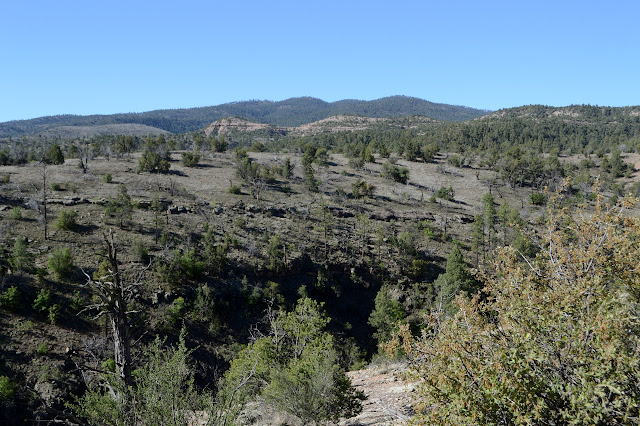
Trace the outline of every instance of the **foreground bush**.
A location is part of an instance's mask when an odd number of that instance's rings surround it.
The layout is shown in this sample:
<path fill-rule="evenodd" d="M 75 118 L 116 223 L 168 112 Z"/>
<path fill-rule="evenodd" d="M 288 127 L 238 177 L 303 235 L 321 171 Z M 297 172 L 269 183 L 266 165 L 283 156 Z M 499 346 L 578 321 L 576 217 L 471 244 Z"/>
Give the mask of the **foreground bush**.
<path fill-rule="evenodd" d="M 267 335 L 256 340 L 241 351 L 236 359 L 232 361 L 229 371 L 224 376 L 218 397 L 218 405 L 231 408 L 225 413 L 225 420 L 232 422 L 249 402 L 259 400 L 277 409 L 296 416 L 306 424 L 316 424 L 329 421 L 335 422 L 341 417 L 352 417 L 361 411 L 364 394 L 354 389 L 344 371 L 339 365 L 333 337 L 327 332 L 323 331 L 329 320 L 321 310 L 321 305 L 311 299 L 305 298 L 299 300 L 293 312 L 275 312 L 271 318 L 271 330 Z"/>
<path fill-rule="evenodd" d="M 624 215 L 631 203 L 627 201 L 607 209 L 599 203 L 594 214 L 586 218 L 579 211 L 574 217 L 566 211 L 549 209 L 548 228 L 535 259 L 524 259 L 514 250 L 504 249 L 497 258 L 494 275 L 487 282 L 482 300 L 477 297 L 470 301 L 458 296 L 459 312 L 447 320 L 437 312 L 423 326 L 423 336 L 414 339 L 406 325 L 391 344 L 389 349 L 404 349 L 412 361 L 413 375 L 420 383 L 416 393 L 417 421 L 429 424 L 584 424 L 628 424 L 636 422 L 640 413 L 640 317 L 637 309 L 640 293 L 640 271 L 637 266 L 640 255 L 640 220 Z"/>

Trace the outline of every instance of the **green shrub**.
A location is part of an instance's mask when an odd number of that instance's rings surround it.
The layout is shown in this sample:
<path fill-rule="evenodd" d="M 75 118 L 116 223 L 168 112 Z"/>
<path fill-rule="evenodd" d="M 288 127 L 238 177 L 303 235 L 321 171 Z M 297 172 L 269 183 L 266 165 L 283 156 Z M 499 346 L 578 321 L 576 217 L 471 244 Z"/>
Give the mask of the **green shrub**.
<path fill-rule="evenodd" d="M 371 197 L 376 189 L 374 185 L 368 183 L 362 179 L 358 179 L 351 185 L 352 191 L 352 196 L 357 199 L 364 197 Z"/>
<path fill-rule="evenodd" d="M 16 385 L 6 376 L 0 376 L 0 400 L 9 400 L 14 397 L 15 389 Z"/>
<path fill-rule="evenodd" d="M 147 261 L 148 257 L 148 250 L 146 246 L 142 241 L 138 240 L 134 241 L 133 250 L 134 256 L 136 261 L 143 262 L 143 263 Z"/>
<path fill-rule="evenodd" d="M 44 342 L 43 342 L 39 344 L 36 349 L 36 353 L 39 355 L 45 355 L 49 353 L 49 346 Z"/>
<path fill-rule="evenodd" d="M 448 156 L 447 162 L 451 165 L 457 167 L 461 167 L 462 163 L 463 163 L 460 157 L 459 156 L 454 154 L 449 157 Z"/>
<path fill-rule="evenodd" d="M 40 267 L 36 269 L 36 279 L 38 283 L 38 284 L 42 285 L 45 283 L 46 275 L 48 274 L 46 268 L 42 268 Z"/>
<path fill-rule="evenodd" d="M 58 218 L 56 222 L 56 227 L 61 230 L 73 230 L 77 225 L 76 220 L 77 216 L 77 212 L 73 210 L 62 210 L 59 214 Z"/>
<path fill-rule="evenodd" d="M 47 152 L 44 159 L 46 163 L 51 164 L 58 165 L 64 163 L 64 156 L 59 145 L 53 144 Z"/>
<path fill-rule="evenodd" d="M 195 249 L 191 249 L 191 250 L 184 252 L 178 259 L 181 271 L 189 278 L 193 279 L 197 278 L 201 276 L 205 268 L 205 263 L 199 259 L 196 254 Z"/>
<path fill-rule="evenodd" d="M 36 297 L 32 306 L 35 311 L 40 313 L 44 313 L 48 311 L 51 305 L 51 294 L 49 290 L 45 289 L 41 289 Z"/>
<path fill-rule="evenodd" d="M 68 276 L 74 267 L 73 258 L 68 248 L 64 248 L 62 249 L 57 249 L 52 252 L 49 257 L 48 264 L 49 269 L 52 271 L 57 278 L 64 278 Z"/>
<path fill-rule="evenodd" d="M 535 192 L 531 194 L 530 198 L 531 204 L 539 206 L 544 205 L 546 202 L 546 197 L 543 193 L 537 192 Z"/>
<path fill-rule="evenodd" d="M 388 161 L 383 164 L 382 177 L 400 183 L 404 184 L 408 181 L 409 175 L 409 170 L 405 167 L 399 166 L 394 164 L 390 161 Z"/>
<path fill-rule="evenodd" d="M 10 218 L 13 220 L 20 220 L 23 218 L 22 213 L 22 207 L 18 206 L 14 206 L 11 211 Z"/>
<path fill-rule="evenodd" d="M 168 309 L 167 314 L 166 320 L 168 325 L 172 327 L 176 326 L 182 317 L 184 313 L 185 305 L 185 301 L 183 297 L 176 298 Z"/>
<path fill-rule="evenodd" d="M 450 185 L 447 189 L 447 187 L 440 187 L 437 191 L 435 195 L 436 197 L 449 201 L 454 201 L 454 197 L 455 193 L 452 187 Z"/>
<path fill-rule="evenodd" d="M 170 166 L 167 156 L 163 157 L 154 152 L 150 151 L 145 151 L 139 161 L 139 171 L 148 171 L 154 173 L 168 173 Z"/>
<path fill-rule="evenodd" d="M 220 139 L 216 139 L 216 138 L 212 139 L 210 143 L 211 149 L 216 152 L 225 152 L 228 148 L 228 143 L 225 139 L 224 135 L 222 135 Z"/>
<path fill-rule="evenodd" d="M 27 240 L 22 236 L 16 238 L 12 252 L 9 262 L 12 268 L 16 270 L 23 271 L 27 272 L 32 270 L 32 257 L 27 251 Z"/>
<path fill-rule="evenodd" d="M 103 361 L 101 365 L 103 370 L 110 372 L 115 372 L 116 368 L 115 360 L 112 358 L 106 359 L 108 360 Z"/>
<path fill-rule="evenodd" d="M 70 307 L 73 312 L 79 313 L 84 307 L 86 302 L 85 303 L 85 299 L 78 290 L 73 295 L 71 302 Z"/>
<path fill-rule="evenodd" d="M 105 173 L 103 177 L 103 182 L 106 183 L 112 183 L 112 175 L 109 173 Z"/>
<path fill-rule="evenodd" d="M 201 158 L 200 154 L 197 152 L 193 153 L 189 152 L 184 152 L 182 155 L 182 162 L 184 166 L 189 167 L 197 167 Z"/>
<path fill-rule="evenodd" d="M 16 310 L 20 308 L 20 300 L 21 296 L 20 292 L 17 287 L 13 286 L 6 290 L 2 293 L 0 293 L 0 308 L 6 308 L 10 310 Z"/>
<path fill-rule="evenodd" d="M 231 184 L 227 190 L 228 193 L 236 195 L 241 195 L 241 188 L 239 185 L 235 185 Z"/>
<path fill-rule="evenodd" d="M 48 318 L 51 325 L 56 325 L 60 317 L 60 305 L 56 304 L 54 304 L 49 308 L 48 313 Z"/>
<path fill-rule="evenodd" d="M 60 183 L 52 182 L 50 185 L 50 189 L 54 191 L 62 191 L 63 189 Z"/>

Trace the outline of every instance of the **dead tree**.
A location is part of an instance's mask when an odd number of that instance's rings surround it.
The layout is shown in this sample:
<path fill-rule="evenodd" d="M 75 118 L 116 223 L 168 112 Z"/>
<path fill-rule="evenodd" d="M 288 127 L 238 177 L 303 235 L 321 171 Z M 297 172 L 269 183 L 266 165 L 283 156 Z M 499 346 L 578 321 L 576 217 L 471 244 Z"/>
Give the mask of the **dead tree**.
<path fill-rule="evenodd" d="M 45 161 L 41 161 L 42 167 L 41 175 L 43 180 L 42 197 L 42 206 L 44 229 L 44 240 L 48 240 L 47 206 L 47 172 L 46 168 L 47 164 Z"/>
<path fill-rule="evenodd" d="M 95 318 L 108 314 L 114 346 L 114 355 L 117 377 L 124 385 L 132 385 L 131 366 L 131 350 L 132 346 L 131 323 L 131 316 L 139 311 L 129 310 L 128 305 L 134 298 L 137 287 L 141 285 L 143 275 L 150 265 L 139 272 L 131 282 L 126 282 L 120 270 L 117 255 L 117 251 L 114 241 L 113 231 L 109 230 L 109 234 L 104 234 L 105 251 L 109 266 L 107 276 L 93 278 L 83 271 L 87 279 L 87 284 L 99 298 L 100 301 L 85 308 L 99 311 Z"/>

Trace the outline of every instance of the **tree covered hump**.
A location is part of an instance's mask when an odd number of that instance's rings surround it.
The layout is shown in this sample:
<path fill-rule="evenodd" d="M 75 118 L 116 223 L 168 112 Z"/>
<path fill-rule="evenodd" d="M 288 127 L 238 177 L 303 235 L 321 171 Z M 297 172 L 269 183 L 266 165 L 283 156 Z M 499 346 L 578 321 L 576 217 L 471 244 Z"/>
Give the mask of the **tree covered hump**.
<path fill-rule="evenodd" d="M 228 117 L 241 117 L 253 121 L 280 126 L 299 126 L 336 115 L 361 115 L 369 117 L 395 117 L 413 115 L 421 115 L 443 121 L 462 121 L 479 117 L 488 112 L 466 107 L 432 103 L 423 99 L 401 96 L 394 96 L 371 101 L 346 100 L 329 103 L 312 97 L 293 98 L 278 102 L 266 101 L 250 101 L 236 102 L 209 107 L 161 110 L 139 113 L 84 116 L 64 115 L 0 123 L 0 138 L 34 135 L 53 128 L 63 126 L 93 126 L 115 124 L 140 124 L 174 133 L 184 133 L 198 130 L 221 118 Z"/>

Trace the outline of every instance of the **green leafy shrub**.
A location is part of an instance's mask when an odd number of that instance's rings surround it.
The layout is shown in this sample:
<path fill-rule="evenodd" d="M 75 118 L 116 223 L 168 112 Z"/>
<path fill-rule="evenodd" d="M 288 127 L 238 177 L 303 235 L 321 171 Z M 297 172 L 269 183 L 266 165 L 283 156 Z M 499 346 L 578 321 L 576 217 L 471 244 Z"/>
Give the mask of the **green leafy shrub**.
<path fill-rule="evenodd" d="M 105 209 L 105 218 L 110 217 L 114 218 L 118 223 L 121 229 L 132 217 L 133 211 L 133 202 L 124 183 L 118 186 L 118 192 L 116 197 L 109 199 Z"/>
<path fill-rule="evenodd" d="M 109 173 L 105 173 L 103 177 L 103 182 L 106 183 L 112 183 L 112 175 Z"/>
<path fill-rule="evenodd" d="M 168 173 L 170 168 L 170 164 L 167 158 L 160 155 L 154 152 L 150 151 L 145 151 L 139 161 L 138 171 L 148 171 L 154 173 Z"/>
<path fill-rule="evenodd" d="M 74 267 L 73 258 L 68 248 L 61 249 L 57 249 L 53 250 L 49 257 L 48 264 L 49 268 L 57 278 L 65 278 L 69 276 Z"/>
<path fill-rule="evenodd" d="M 164 348 L 164 340 L 157 338 L 149 345 L 143 349 L 144 362 L 133 374 L 134 385 L 127 389 L 111 375 L 107 375 L 107 383 L 120 395 L 127 395 L 122 398 L 113 398 L 112 393 L 104 392 L 101 387 L 90 388 L 75 404 L 70 404 L 75 413 L 90 425 L 104 425 L 107 418 L 112 425 L 183 425 L 194 424 L 194 418 L 200 413 L 211 408 L 212 396 L 205 392 L 198 392 L 195 383 L 193 371 L 188 363 L 192 351 L 187 350 L 183 333 L 181 333 L 177 346 Z M 217 417 L 213 412 L 212 424 L 224 424 L 215 421 Z M 106 365 L 105 370 L 109 369 L 113 362 Z M 229 407 L 221 407 L 221 413 Z"/>
<path fill-rule="evenodd" d="M 50 185 L 50 189 L 54 191 L 62 191 L 63 189 L 60 183 L 52 182 Z"/>
<path fill-rule="evenodd" d="M 376 329 L 373 336 L 380 343 L 386 342 L 391 337 L 391 333 L 397 322 L 404 318 L 405 314 L 400 303 L 391 297 L 389 285 L 383 285 L 375 297 L 375 306 L 369 317 L 368 323 Z"/>
<path fill-rule="evenodd" d="M 218 139 L 219 138 L 214 138 L 210 141 L 210 145 L 211 149 L 215 152 L 225 152 L 228 148 L 228 143 L 226 140 L 224 135 L 223 135 Z"/>
<path fill-rule="evenodd" d="M 27 248 L 27 240 L 23 237 L 19 236 L 15 240 L 11 256 L 9 259 L 9 263 L 13 269 L 27 272 L 33 270 L 32 261 L 32 256 L 28 253 Z"/>
<path fill-rule="evenodd" d="M 135 260 L 139 262 L 143 262 L 143 263 L 147 261 L 149 256 L 147 246 L 140 240 L 136 240 L 134 243 L 133 248 L 133 252 Z"/>
<path fill-rule="evenodd" d="M 48 311 L 51 306 L 51 292 L 47 289 L 41 289 L 38 293 L 34 302 L 32 306 L 35 311 L 39 313 L 43 314 Z"/>
<path fill-rule="evenodd" d="M 43 342 L 39 344 L 36 349 L 36 353 L 39 355 L 46 355 L 49 353 L 50 349 L 47 343 Z"/>
<path fill-rule="evenodd" d="M 227 192 L 231 194 L 237 195 L 241 195 L 242 194 L 241 187 L 240 185 L 235 185 L 233 184 L 228 187 Z"/>
<path fill-rule="evenodd" d="M 171 305 L 167 310 L 166 320 L 167 324 L 171 327 L 175 327 L 184 314 L 185 306 L 185 301 L 183 297 L 178 297 L 173 301 Z"/>
<path fill-rule="evenodd" d="M 22 220 L 23 217 L 22 212 L 23 211 L 22 207 L 18 206 L 14 206 L 11 211 L 10 218 L 17 221 Z"/>
<path fill-rule="evenodd" d="M 449 201 L 454 201 L 454 197 L 455 193 L 452 187 L 450 185 L 447 189 L 447 187 L 441 187 L 436 191 L 435 196 L 442 199 Z"/>
<path fill-rule="evenodd" d="M 58 218 L 56 222 L 56 227 L 61 230 L 73 230 L 77 225 L 76 220 L 77 216 L 77 212 L 74 210 L 61 210 L 59 214 Z"/>
<path fill-rule="evenodd" d="M 371 197 L 373 194 L 376 188 L 374 185 L 368 183 L 362 179 L 358 179 L 351 185 L 352 191 L 352 197 L 358 199 L 364 197 Z"/>
<path fill-rule="evenodd" d="M 532 205 L 543 206 L 546 202 L 546 197 L 543 193 L 537 192 L 535 192 L 531 194 L 530 199 Z"/>
<path fill-rule="evenodd" d="M 225 410 L 226 419 L 231 425 L 245 406 L 252 401 L 263 400 L 278 409 L 296 416 L 305 424 L 319 424 L 329 421 L 335 422 L 341 417 L 352 417 L 361 411 L 364 394 L 354 389 L 337 359 L 336 343 L 331 335 L 324 330 L 329 320 L 321 310 L 322 305 L 308 298 L 302 298 L 292 312 L 276 312 L 271 323 L 273 330 L 267 334 L 280 336 L 277 342 L 269 337 L 258 338 L 240 352 L 223 378 L 217 398 L 218 405 L 229 408 Z"/>
<path fill-rule="evenodd" d="M 47 152 L 44 159 L 46 163 L 56 165 L 63 164 L 65 160 L 63 154 L 59 145 L 53 144 Z"/>
<path fill-rule="evenodd" d="M 456 154 L 449 156 L 447 159 L 448 164 L 449 164 L 456 167 L 461 167 L 462 163 L 462 161 L 460 157 L 457 155 Z"/>
<path fill-rule="evenodd" d="M 4 401 L 13 399 L 15 391 L 16 385 L 6 376 L 0 376 L 0 401 Z"/>
<path fill-rule="evenodd" d="M 200 154 L 197 152 L 194 153 L 190 152 L 184 152 L 182 155 L 182 162 L 185 167 L 197 167 L 201 158 Z"/>
<path fill-rule="evenodd" d="M 5 308 L 10 310 L 14 310 L 14 311 L 19 309 L 21 305 L 20 300 L 21 300 L 21 296 L 20 292 L 17 287 L 13 286 L 5 290 L 4 292 L 0 293 L 0 308 Z"/>
<path fill-rule="evenodd" d="M 205 264 L 199 257 L 196 253 L 195 249 L 191 249 L 183 253 L 179 256 L 178 260 L 181 272 L 189 278 L 194 279 L 199 278 L 202 274 L 205 268 Z"/>
<path fill-rule="evenodd" d="M 404 348 L 412 367 L 412 377 L 418 384 L 414 393 L 414 406 L 419 410 L 413 421 L 420 424 L 570 424 L 583 422 L 614 425 L 634 423 L 640 414 L 637 384 L 640 380 L 639 343 L 637 300 L 640 293 L 640 272 L 637 267 L 640 256 L 640 221 L 637 216 L 628 214 L 633 205 L 628 198 L 615 206 L 602 206 L 600 200 L 594 211 L 556 208 L 559 198 L 554 197 L 535 259 L 523 265 L 521 254 L 512 249 L 503 250 L 498 254 L 483 290 L 484 297 L 468 299 L 460 296 L 456 298 L 457 311 L 450 320 L 437 311 L 425 318 L 421 336 L 415 337 L 408 325 L 402 327 L 389 349 Z"/>
<path fill-rule="evenodd" d="M 404 167 L 394 164 L 390 161 L 388 161 L 383 164 L 382 177 L 399 183 L 406 184 L 409 178 L 409 172 L 408 168 Z"/>
<path fill-rule="evenodd" d="M 56 325 L 60 317 L 61 313 L 60 305 L 56 304 L 54 304 L 49 308 L 48 313 L 48 318 L 51 325 Z"/>

